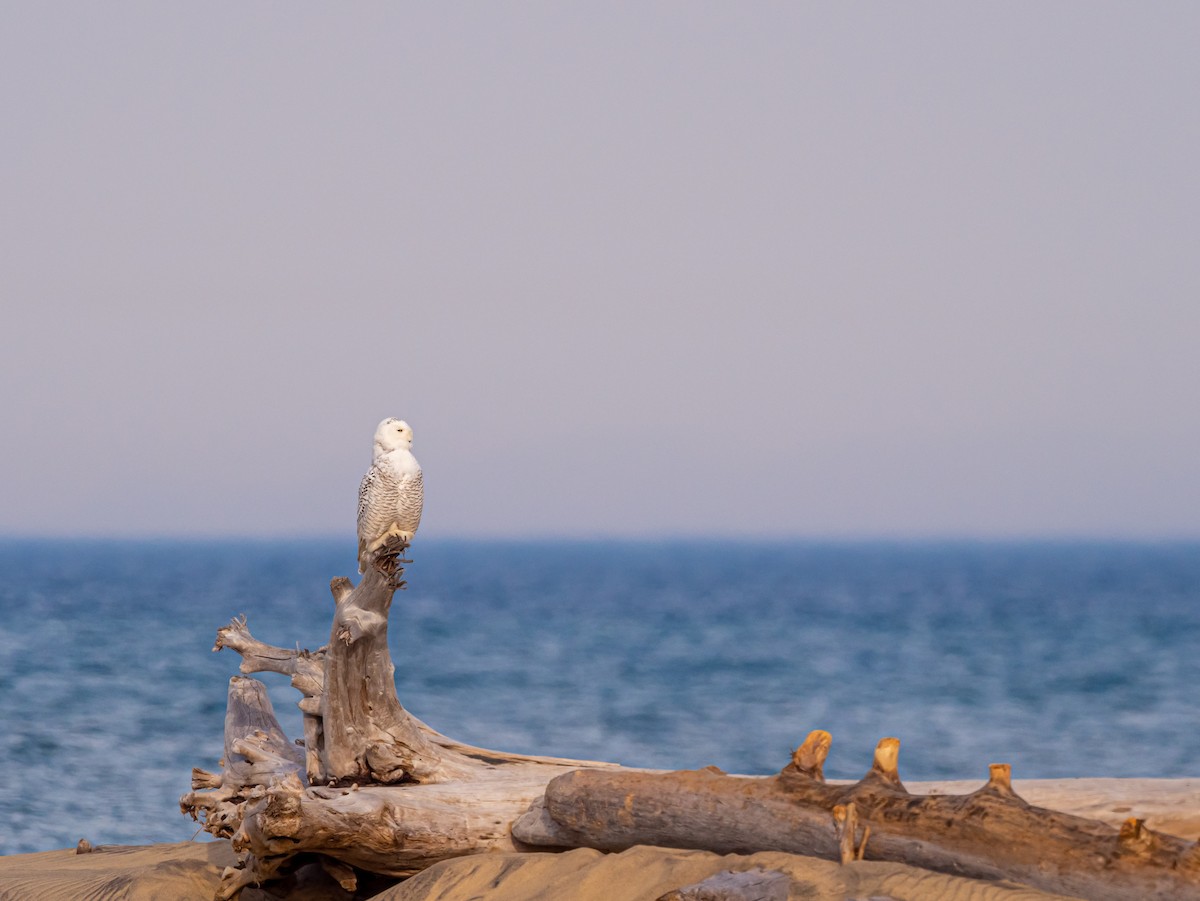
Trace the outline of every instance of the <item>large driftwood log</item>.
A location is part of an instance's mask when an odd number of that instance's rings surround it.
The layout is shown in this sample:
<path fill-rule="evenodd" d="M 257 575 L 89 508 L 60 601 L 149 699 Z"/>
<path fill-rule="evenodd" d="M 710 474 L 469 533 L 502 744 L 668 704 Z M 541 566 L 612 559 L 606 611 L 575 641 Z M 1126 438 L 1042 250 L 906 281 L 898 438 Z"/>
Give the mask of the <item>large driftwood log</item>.
<path fill-rule="evenodd" d="M 524 840 L 547 845 L 617 851 L 642 844 L 703 849 L 723 853 L 777 850 L 850 861 L 862 858 L 890 860 L 972 878 L 1014 880 L 1048 891 L 1101 901 L 1200 898 L 1200 850 L 1195 843 L 1149 831 L 1135 818 L 1118 830 L 1100 822 L 1031 806 L 1013 793 L 1008 765 L 993 765 L 989 782 L 973 794 L 954 796 L 911 796 L 901 783 L 897 769 L 898 739 L 881 740 L 870 772 L 855 784 L 827 785 L 820 770 L 829 745 L 829 733 L 817 731 L 797 750 L 792 763 L 774 778 L 729 776 L 714 768 L 672 773 L 578 771 L 560 776 L 549 784 L 541 804 L 514 825 L 514 834 Z"/>
<path fill-rule="evenodd" d="M 214 649 L 231 648 L 242 655 L 241 672 L 283 672 L 301 695 L 305 734 L 298 748 L 282 733 L 262 683 L 242 675 L 230 680 L 222 772 L 193 771 L 193 791 L 181 798 L 181 807 L 214 835 L 231 839 L 240 865 L 227 870 L 216 899 L 235 899 L 244 887 L 283 876 L 315 856 L 345 888 L 355 885 L 355 868 L 391 876 L 407 876 L 446 858 L 490 851 L 548 847 L 593 847 L 608 851 L 649 844 L 717 851 L 783 850 L 849 862 L 863 857 L 896 861 L 960 875 L 1012 880 L 1089 899 L 1200 899 L 1200 855 L 1195 844 L 1152 832 L 1134 818 L 1119 830 L 1101 823 L 1029 806 L 1012 792 L 1007 766 L 996 766 L 986 787 L 966 795 L 910 796 L 896 770 L 898 740 L 881 741 L 871 773 L 854 785 L 825 784 L 821 770 L 831 742 L 827 732 L 813 732 L 781 773 L 773 777 L 733 777 L 716 770 L 659 774 L 595 762 L 509 754 L 467 746 L 438 733 L 407 712 L 396 698 L 386 625 L 394 592 L 403 585 L 399 546 L 387 549 L 356 588 L 340 577 L 331 583 L 335 606 L 329 645 L 312 652 L 274 647 L 255 640 L 241 618 L 220 629 Z"/>

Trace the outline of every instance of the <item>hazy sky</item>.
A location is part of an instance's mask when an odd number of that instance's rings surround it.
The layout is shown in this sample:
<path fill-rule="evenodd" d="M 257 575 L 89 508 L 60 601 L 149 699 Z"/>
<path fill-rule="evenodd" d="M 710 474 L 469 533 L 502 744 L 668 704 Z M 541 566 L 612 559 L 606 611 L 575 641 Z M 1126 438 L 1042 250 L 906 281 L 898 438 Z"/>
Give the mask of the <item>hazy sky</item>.
<path fill-rule="evenodd" d="M 0 6 L 2 447 L 0 534 L 353 534 L 357 487 L 379 419 L 398 415 L 412 423 L 427 485 L 424 535 L 1200 536 L 1200 5 L 1193 3 L 415 3 L 6 3 Z"/>

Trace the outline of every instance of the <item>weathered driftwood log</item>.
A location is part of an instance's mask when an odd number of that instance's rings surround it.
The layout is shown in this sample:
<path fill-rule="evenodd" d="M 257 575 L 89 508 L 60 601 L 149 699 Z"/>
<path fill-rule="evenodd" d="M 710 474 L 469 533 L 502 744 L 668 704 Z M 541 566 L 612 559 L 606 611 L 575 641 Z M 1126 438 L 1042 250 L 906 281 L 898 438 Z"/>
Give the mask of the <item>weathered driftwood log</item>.
<path fill-rule="evenodd" d="M 221 774 L 193 770 L 193 789 L 180 805 L 214 835 L 231 838 L 240 866 L 228 869 L 216 898 L 233 899 L 247 886 L 283 876 L 315 856 L 344 887 L 355 884 L 355 868 L 392 876 L 410 875 L 443 859 L 488 851 L 548 847 L 592 847 L 610 851 L 645 843 L 717 851 L 784 850 L 849 862 L 867 856 L 963 875 L 1011 880 L 1090 899 L 1200 898 L 1200 854 L 1194 844 L 1147 830 L 1141 820 L 1130 820 L 1119 830 L 1101 823 L 1031 807 L 1012 793 L 1007 766 L 995 766 L 988 785 L 968 795 L 913 796 L 906 791 L 897 774 L 898 740 L 881 741 L 871 773 L 854 785 L 826 785 L 821 771 L 831 743 L 829 733 L 815 731 L 795 753 L 791 764 L 775 777 L 730 777 L 715 769 L 656 774 L 594 762 L 509 754 L 466 746 L 434 731 L 407 712 L 396 698 L 387 634 L 388 612 L 401 579 L 400 546 L 388 548 L 355 588 L 346 578 L 331 582 L 335 605 L 329 645 L 312 652 L 271 647 L 252 638 L 242 618 L 220 630 L 214 651 L 227 646 L 242 654 L 241 672 L 283 672 L 301 695 L 305 734 L 299 749 L 282 733 L 262 683 L 242 675 L 231 679 Z"/>
<path fill-rule="evenodd" d="M 231 678 L 221 774 L 193 770 L 193 791 L 181 798 L 181 807 L 214 835 L 232 839 L 241 866 L 227 870 L 217 900 L 235 898 L 244 887 L 279 877 L 314 853 L 344 886 L 354 882 L 350 866 L 385 875 L 407 876 L 443 859 L 484 851 L 516 849 L 509 827 L 540 795 L 551 778 L 571 769 L 609 764 L 495 752 L 464 745 L 435 732 L 404 709 L 396 697 L 386 624 L 394 591 L 402 586 L 401 545 L 389 548 L 355 588 L 343 577 L 330 583 L 336 606 L 329 645 L 314 652 L 276 648 L 254 639 L 241 617 L 219 631 L 214 649 L 231 648 L 242 654 L 241 671 L 285 673 L 300 693 L 305 733 L 302 750 L 286 740 L 262 682 L 243 676 Z"/>
<path fill-rule="evenodd" d="M 779 850 L 848 861 L 863 856 L 978 878 L 1011 880 L 1049 891 L 1100 901 L 1200 898 L 1200 851 L 1196 843 L 1148 831 L 1140 820 L 1129 820 L 1120 830 L 1096 821 L 1033 807 L 1012 792 L 1008 765 L 993 765 L 989 782 L 973 794 L 958 796 L 920 796 L 907 793 L 896 769 L 899 741 L 881 740 L 871 771 L 856 784 L 828 785 L 820 774 L 829 734 L 816 731 L 795 754 L 793 762 L 774 778 L 728 776 L 715 768 L 672 773 L 580 771 L 562 775 L 549 784 L 542 803 L 514 825 L 514 834 L 523 840 L 547 845 L 617 851 L 641 844 L 704 849 L 721 853 Z M 870 829 L 857 838 L 855 820 Z"/>

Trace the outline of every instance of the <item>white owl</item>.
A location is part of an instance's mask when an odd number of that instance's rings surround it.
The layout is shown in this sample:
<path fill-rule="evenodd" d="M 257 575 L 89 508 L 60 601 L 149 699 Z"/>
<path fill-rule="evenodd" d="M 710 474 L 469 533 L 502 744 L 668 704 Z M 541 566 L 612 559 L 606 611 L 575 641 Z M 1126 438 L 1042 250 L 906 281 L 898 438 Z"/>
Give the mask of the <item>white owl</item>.
<path fill-rule="evenodd" d="M 378 550 L 395 537 L 410 543 L 420 523 L 423 503 L 423 475 L 419 464 L 411 451 L 414 432 L 406 422 L 389 417 L 379 424 L 374 437 L 373 461 L 360 485 L 357 527 L 359 572 L 364 572 Z"/>

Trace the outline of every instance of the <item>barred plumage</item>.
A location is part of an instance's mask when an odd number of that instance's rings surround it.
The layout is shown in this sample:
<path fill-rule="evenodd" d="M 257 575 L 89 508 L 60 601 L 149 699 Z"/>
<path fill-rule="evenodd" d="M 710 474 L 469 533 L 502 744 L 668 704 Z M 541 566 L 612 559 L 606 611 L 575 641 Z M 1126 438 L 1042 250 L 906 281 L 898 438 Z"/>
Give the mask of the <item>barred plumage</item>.
<path fill-rule="evenodd" d="M 389 418 L 380 423 L 375 433 L 373 462 L 360 484 L 358 512 L 358 548 L 359 572 L 364 572 L 378 550 L 394 537 L 410 542 L 420 523 L 423 503 L 423 475 L 419 464 L 411 452 L 413 432 L 405 421 Z"/>

